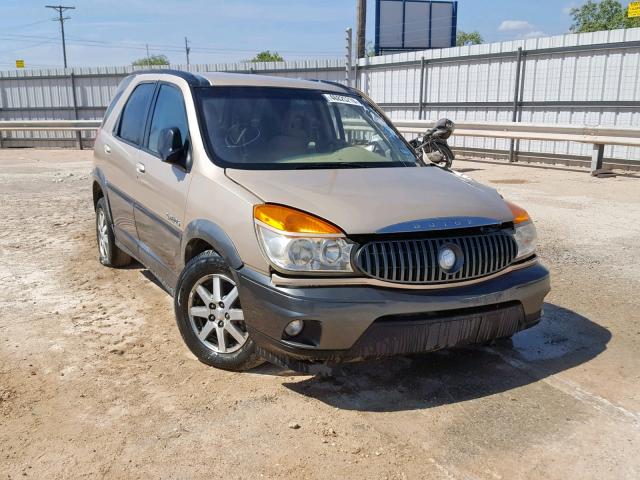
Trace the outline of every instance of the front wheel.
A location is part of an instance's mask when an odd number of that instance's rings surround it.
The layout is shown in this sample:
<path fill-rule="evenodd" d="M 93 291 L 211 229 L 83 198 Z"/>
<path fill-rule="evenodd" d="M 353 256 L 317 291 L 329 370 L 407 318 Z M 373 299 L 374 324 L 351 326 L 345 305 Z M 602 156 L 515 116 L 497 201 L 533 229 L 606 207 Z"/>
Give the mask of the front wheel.
<path fill-rule="evenodd" d="M 433 143 L 433 149 L 439 152 L 443 155 L 443 159 L 441 163 L 446 169 L 450 169 L 452 165 L 454 159 L 454 155 L 449 146 L 443 143 Z"/>
<path fill-rule="evenodd" d="M 248 332 L 244 320 L 244 315 L 238 289 L 230 270 L 222 258 L 212 251 L 205 251 L 188 262 L 179 278 L 174 298 L 174 306 L 177 323 L 183 339 L 193 354 L 205 364 L 226 370 L 239 371 L 247 370 L 264 362 L 255 352 L 255 345 Z"/>

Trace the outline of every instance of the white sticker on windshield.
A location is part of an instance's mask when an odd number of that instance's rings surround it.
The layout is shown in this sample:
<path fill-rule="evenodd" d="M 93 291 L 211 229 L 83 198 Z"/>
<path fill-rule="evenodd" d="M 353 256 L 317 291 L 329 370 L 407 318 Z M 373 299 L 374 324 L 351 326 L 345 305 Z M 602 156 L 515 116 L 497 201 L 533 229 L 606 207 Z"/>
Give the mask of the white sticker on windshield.
<path fill-rule="evenodd" d="M 336 103 L 342 103 L 349 104 L 357 106 L 363 106 L 356 98 L 349 96 L 342 95 L 336 94 L 323 94 L 324 98 L 329 102 Z"/>

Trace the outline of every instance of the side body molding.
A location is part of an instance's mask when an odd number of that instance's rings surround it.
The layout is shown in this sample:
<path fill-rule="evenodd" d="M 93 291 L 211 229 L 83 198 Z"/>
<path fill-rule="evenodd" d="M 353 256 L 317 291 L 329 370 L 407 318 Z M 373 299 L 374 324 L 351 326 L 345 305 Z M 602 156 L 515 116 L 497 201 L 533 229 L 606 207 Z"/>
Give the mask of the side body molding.
<path fill-rule="evenodd" d="M 243 263 L 233 242 L 220 226 L 208 220 L 198 219 L 189 223 L 183 232 L 182 237 L 180 250 L 182 254 L 181 264 L 184 264 L 184 253 L 189 242 L 194 239 L 200 239 L 209 243 L 231 268 L 236 269 L 242 267 Z"/>

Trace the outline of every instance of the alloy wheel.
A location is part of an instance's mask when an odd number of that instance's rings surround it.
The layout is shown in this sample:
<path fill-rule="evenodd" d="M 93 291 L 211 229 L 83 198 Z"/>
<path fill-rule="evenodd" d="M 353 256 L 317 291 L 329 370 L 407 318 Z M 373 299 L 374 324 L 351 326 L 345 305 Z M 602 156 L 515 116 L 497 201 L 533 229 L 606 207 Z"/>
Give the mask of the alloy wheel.
<path fill-rule="evenodd" d="M 98 212 L 97 227 L 98 225 L 98 243 L 100 255 L 101 259 L 106 259 L 108 254 L 108 229 L 105 212 L 101 208 Z"/>
<path fill-rule="evenodd" d="M 237 287 L 234 281 L 225 275 L 211 274 L 203 277 L 196 282 L 190 292 L 188 302 L 188 313 L 191 326 L 198 339 L 207 347 L 217 353 L 225 354 L 232 353 L 240 349 L 246 342 L 248 338 Z"/>

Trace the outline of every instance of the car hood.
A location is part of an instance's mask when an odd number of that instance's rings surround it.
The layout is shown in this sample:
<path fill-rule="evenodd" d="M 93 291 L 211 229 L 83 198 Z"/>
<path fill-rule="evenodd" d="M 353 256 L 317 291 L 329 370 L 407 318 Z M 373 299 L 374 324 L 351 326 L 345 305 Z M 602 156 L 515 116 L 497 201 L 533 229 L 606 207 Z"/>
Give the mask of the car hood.
<path fill-rule="evenodd" d="M 459 174 L 446 171 L 436 167 L 378 168 L 290 170 L 248 170 L 226 169 L 227 176 L 266 202 L 286 205 L 312 213 L 337 225 L 349 234 L 362 234 L 394 230 L 390 226 L 401 226 L 398 231 L 410 231 L 426 224 L 423 220 L 448 219 L 457 218 L 494 219 L 499 222 L 511 221 L 514 217 L 507 205 L 496 191 Z M 442 221 L 431 223 L 433 229 L 435 225 L 444 225 Z M 450 222 L 442 228 L 452 228 Z"/>

